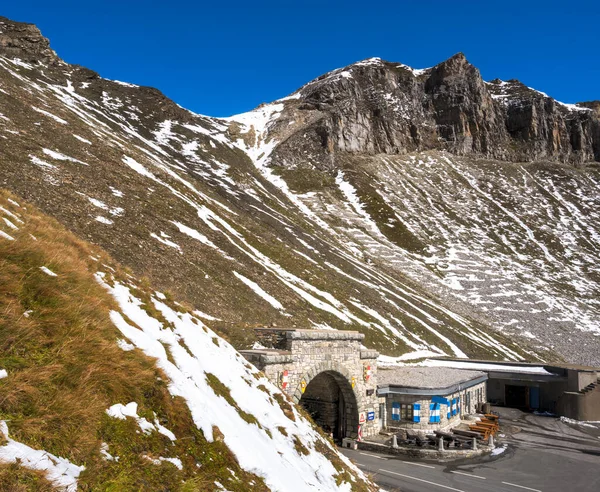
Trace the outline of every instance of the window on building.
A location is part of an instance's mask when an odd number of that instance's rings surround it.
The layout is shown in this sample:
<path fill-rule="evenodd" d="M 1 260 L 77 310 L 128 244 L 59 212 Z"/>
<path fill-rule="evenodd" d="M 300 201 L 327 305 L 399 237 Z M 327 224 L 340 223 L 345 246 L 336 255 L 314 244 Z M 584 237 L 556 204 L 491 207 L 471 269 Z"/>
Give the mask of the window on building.
<path fill-rule="evenodd" d="M 413 411 L 413 405 L 411 404 L 401 404 L 401 420 L 410 421 L 412 421 L 414 412 Z"/>
<path fill-rule="evenodd" d="M 470 412 L 471 397 L 471 393 L 472 392 L 468 391 L 466 393 L 466 402 L 465 400 L 466 407 L 466 411 L 469 412 Z"/>

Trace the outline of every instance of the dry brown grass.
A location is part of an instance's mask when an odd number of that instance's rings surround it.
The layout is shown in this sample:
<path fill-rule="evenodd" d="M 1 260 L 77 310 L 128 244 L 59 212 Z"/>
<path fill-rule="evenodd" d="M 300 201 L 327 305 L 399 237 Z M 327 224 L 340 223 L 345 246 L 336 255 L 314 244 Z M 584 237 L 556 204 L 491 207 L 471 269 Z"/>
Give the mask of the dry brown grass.
<path fill-rule="evenodd" d="M 132 401 L 155 383 L 156 372 L 151 361 L 136 354 L 124 354 L 115 343 L 117 333 L 109 318 L 110 310 L 116 308 L 108 294 L 93 278 L 95 263 L 89 256 L 107 256 L 76 238 L 53 220 L 27 210 L 17 209 L 25 223 L 12 233 L 15 241 L 0 241 L 0 366 L 9 372 L 10 378 L 0 383 L 0 416 L 10 422 L 10 432 L 17 439 L 79 463 L 84 462 L 97 447 L 98 416 L 115 401 Z M 39 270 L 43 265 L 56 273 L 57 277 L 50 276 Z"/>
<path fill-rule="evenodd" d="M 28 470 L 16 464 L 8 464 L 4 465 L 0 464 L 0 490 L 4 492 L 52 492 L 56 490 L 49 481 L 48 483 L 42 472 L 36 471 Z"/>
<path fill-rule="evenodd" d="M 156 367 L 154 361 L 138 350 L 125 352 L 115 343 L 120 334 L 109 319 L 110 311 L 118 308 L 111 297 L 95 280 L 93 274 L 99 269 L 105 271 L 114 267 L 116 277 L 122 280 L 128 276 L 104 251 L 77 238 L 58 223 L 6 191 L 0 190 L 0 205 L 19 215 L 24 222 L 17 231 L 10 231 L 15 241 L 0 239 L 0 368 L 8 370 L 8 377 L 0 380 L 0 420 L 7 420 L 11 437 L 36 449 L 42 449 L 86 467 L 79 480 L 81 490 L 202 490 L 202 485 L 217 480 L 231 490 L 245 490 L 249 482 L 257 490 L 266 490 L 263 480 L 240 469 L 236 459 L 223 442 L 208 443 L 196 426 L 184 401 L 169 394 L 165 377 Z M 175 443 L 155 432 L 148 435 L 141 433 L 132 418 L 122 421 L 108 417 L 105 412 L 112 404 L 137 401 L 139 414 L 152 421 L 156 417 L 179 437 Z M 0 490 L 47 490 L 48 484 L 39 474 L 29 472 L 18 466 L 0 466 Z M 145 456 L 181 457 L 184 468 L 182 472 L 170 464 L 153 465 Z M 105 460 L 100 454 L 101 442 L 108 443 L 110 452 L 120 458 L 118 462 Z M 136 293 L 144 301 L 152 291 L 142 281 Z M 51 277 L 39 269 L 44 265 L 58 275 Z M 23 205 L 19 209 L 8 202 L 9 197 Z"/>

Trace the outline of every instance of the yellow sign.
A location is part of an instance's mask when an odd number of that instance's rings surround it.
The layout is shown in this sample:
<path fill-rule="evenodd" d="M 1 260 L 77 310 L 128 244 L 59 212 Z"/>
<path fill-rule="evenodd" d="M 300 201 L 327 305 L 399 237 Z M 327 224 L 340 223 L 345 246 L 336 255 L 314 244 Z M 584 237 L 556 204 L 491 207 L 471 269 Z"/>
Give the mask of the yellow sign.
<path fill-rule="evenodd" d="M 303 379 L 300 384 L 301 388 L 301 392 L 304 393 L 307 385 L 306 384 L 306 383 Z"/>
<path fill-rule="evenodd" d="M 357 378 L 353 377 L 351 379 L 351 384 L 352 388 L 354 388 L 356 384 L 356 379 Z"/>

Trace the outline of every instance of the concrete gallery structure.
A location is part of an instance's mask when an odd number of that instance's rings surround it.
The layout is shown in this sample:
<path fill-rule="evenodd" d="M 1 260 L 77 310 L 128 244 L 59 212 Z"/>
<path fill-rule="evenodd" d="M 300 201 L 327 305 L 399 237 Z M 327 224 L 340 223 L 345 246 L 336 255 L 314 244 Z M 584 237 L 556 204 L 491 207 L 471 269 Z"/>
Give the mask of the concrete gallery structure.
<path fill-rule="evenodd" d="M 431 360 L 431 362 L 449 367 L 459 367 L 468 370 L 478 370 L 486 372 L 488 376 L 488 399 L 492 404 L 517 408 L 528 411 L 546 412 L 582 421 L 600 421 L 600 368 L 566 364 L 537 364 L 456 359 Z"/>

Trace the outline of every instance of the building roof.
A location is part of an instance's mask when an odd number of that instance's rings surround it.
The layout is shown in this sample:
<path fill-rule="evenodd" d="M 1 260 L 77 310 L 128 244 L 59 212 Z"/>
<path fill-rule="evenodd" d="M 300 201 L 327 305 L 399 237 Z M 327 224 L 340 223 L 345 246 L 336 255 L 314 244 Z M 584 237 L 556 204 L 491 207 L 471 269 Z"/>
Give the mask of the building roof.
<path fill-rule="evenodd" d="M 268 327 L 263 328 L 255 328 L 255 332 L 265 334 L 270 333 L 279 334 L 288 339 L 313 340 L 357 340 L 362 341 L 365 336 L 363 333 L 357 331 L 345 330 L 339 330 L 329 329 L 325 330 L 309 329 L 290 328 Z"/>
<path fill-rule="evenodd" d="M 377 378 L 378 386 L 390 386 L 420 389 L 446 389 L 457 385 L 461 383 L 465 383 L 482 378 L 488 379 L 485 372 L 469 370 L 455 369 L 443 367 L 403 366 L 390 368 L 380 367 L 378 369 Z"/>
<path fill-rule="evenodd" d="M 506 372 L 526 374 L 551 375 L 559 374 L 565 370 L 574 370 L 586 372 L 600 372 L 600 368 L 582 365 L 559 362 L 555 363 L 536 363 L 505 361 L 499 361 L 447 358 L 431 358 L 426 361 L 426 365 L 440 367 L 440 366 L 466 369 L 471 370 L 482 370 L 488 372 L 492 371 L 497 372 Z"/>
<path fill-rule="evenodd" d="M 472 371 L 484 371 L 487 373 L 491 371 L 498 372 L 505 372 L 525 374 L 531 374 L 549 376 L 554 375 L 546 369 L 543 364 L 524 363 L 499 361 L 486 361 L 466 359 L 433 358 L 426 361 L 427 366 L 438 368 L 451 368 Z"/>

